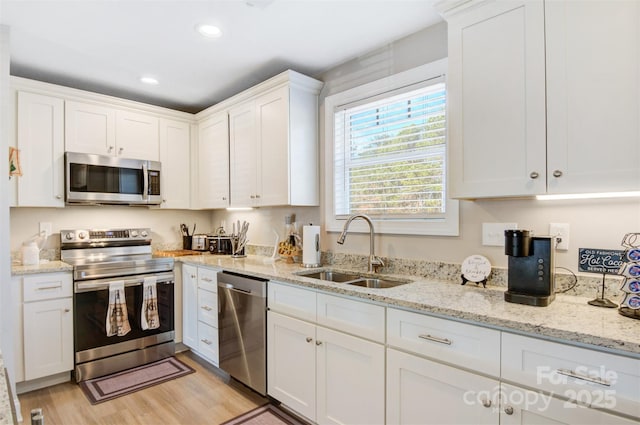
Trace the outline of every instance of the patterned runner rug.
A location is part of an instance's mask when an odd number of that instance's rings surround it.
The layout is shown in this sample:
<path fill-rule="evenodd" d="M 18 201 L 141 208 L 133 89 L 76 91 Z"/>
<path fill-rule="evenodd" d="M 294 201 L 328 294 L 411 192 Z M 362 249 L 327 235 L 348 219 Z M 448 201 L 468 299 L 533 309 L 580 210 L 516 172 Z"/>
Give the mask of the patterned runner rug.
<path fill-rule="evenodd" d="M 272 404 L 266 404 L 243 414 L 237 417 L 223 423 L 220 425 L 238 425 L 242 424 L 247 425 L 307 425 L 307 423 L 298 418 L 297 418 L 278 407 Z"/>
<path fill-rule="evenodd" d="M 83 381 L 79 384 L 88 400 L 93 404 L 104 402 L 145 388 L 195 372 L 195 370 L 173 357 L 169 357 L 155 362 L 106 376 Z"/>

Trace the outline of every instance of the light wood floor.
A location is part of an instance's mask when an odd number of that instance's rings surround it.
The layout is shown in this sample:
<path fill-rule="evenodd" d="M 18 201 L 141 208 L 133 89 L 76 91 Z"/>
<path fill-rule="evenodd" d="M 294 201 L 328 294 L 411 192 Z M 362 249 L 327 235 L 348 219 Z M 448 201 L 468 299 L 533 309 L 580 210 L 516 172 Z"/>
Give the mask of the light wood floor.
<path fill-rule="evenodd" d="M 45 425 L 128 424 L 174 424 L 197 425 L 201 424 L 216 425 L 265 403 L 267 400 L 235 381 L 227 382 L 209 365 L 190 352 L 176 354 L 177 358 L 193 368 L 196 372 L 101 404 L 91 405 L 78 385 L 74 383 L 66 383 L 19 395 L 24 425 L 30 425 L 30 410 L 39 407 L 43 409 L 44 421 Z"/>

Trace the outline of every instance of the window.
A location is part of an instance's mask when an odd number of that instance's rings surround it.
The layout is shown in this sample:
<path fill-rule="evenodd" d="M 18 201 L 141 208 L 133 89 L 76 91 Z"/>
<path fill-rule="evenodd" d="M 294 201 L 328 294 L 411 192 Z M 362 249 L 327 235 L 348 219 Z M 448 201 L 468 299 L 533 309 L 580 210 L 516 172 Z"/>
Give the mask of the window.
<path fill-rule="evenodd" d="M 376 231 L 386 233 L 458 235 L 458 202 L 447 200 L 446 173 L 447 162 L 446 129 L 446 59 L 329 97 L 325 104 L 327 165 L 332 165 L 325 178 L 327 206 L 325 216 L 328 230 L 340 230 L 345 219 L 351 214 L 360 213 L 366 214 L 376 221 Z"/>

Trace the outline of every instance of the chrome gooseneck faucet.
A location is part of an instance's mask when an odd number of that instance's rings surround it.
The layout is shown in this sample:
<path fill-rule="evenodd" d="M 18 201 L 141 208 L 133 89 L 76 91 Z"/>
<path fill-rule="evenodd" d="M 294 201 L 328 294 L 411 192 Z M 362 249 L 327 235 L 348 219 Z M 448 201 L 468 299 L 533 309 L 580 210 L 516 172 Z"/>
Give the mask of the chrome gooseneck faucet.
<path fill-rule="evenodd" d="M 344 244 L 349 227 L 352 221 L 357 218 L 362 218 L 368 223 L 370 232 L 370 252 L 368 266 L 368 271 L 376 273 L 379 267 L 384 267 L 384 262 L 379 257 L 375 256 L 374 239 L 374 226 L 372 221 L 370 217 L 364 214 L 355 214 L 350 216 L 347 220 L 339 237 L 337 241 L 338 244 Z"/>

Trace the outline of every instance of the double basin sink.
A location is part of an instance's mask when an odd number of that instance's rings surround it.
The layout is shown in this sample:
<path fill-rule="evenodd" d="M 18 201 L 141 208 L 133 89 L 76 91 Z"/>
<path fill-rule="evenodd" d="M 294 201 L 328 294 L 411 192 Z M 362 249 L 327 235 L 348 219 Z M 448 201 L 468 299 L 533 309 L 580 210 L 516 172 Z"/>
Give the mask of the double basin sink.
<path fill-rule="evenodd" d="M 312 271 L 295 273 L 299 276 L 321 280 L 369 288 L 375 288 L 379 289 L 384 288 L 390 288 L 406 284 L 412 282 L 409 280 L 391 279 L 374 277 L 347 272 L 332 270 L 323 270 L 321 271 Z"/>

